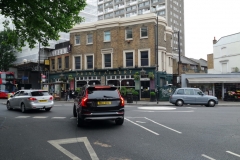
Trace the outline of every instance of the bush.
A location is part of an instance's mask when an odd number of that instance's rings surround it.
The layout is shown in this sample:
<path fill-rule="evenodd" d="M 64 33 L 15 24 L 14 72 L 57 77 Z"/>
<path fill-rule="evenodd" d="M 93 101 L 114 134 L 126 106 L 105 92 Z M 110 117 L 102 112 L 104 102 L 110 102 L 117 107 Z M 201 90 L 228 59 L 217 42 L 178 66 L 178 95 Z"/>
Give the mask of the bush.
<path fill-rule="evenodd" d="M 151 97 L 152 96 L 155 96 L 157 94 L 154 92 L 150 92 Z"/>
<path fill-rule="evenodd" d="M 124 87 L 121 87 L 120 91 L 121 95 L 126 96 L 127 91 L 126 87 L 122 86 Z"/>
<path fill-rule="evenodd" d="M 134 90 L 132 94 L 135 96 L 138 96 L 139 94 L 139 92 L 135 90 Z"/>

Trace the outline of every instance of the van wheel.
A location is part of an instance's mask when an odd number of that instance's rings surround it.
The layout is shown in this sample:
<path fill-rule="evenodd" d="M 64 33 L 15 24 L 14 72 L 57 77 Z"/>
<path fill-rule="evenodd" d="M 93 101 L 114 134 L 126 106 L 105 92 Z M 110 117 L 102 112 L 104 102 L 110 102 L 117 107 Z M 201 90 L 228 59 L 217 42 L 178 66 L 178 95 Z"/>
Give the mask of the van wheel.
<path fill-rule="evenodd" d="M 21 105 L 21 112 L 24 113 L 26 112 L 25 106 L 23 102 Z"/>
<path fill-rule="evenodd" d="M 183 101 L 181 100 L 177 100 L 176 102 L 176 106 L 183 106 Z"/>
<path fill-rule="evenodd" d="M 12 109 L 9 101 L 7 103 L 7 108 L 8 110 L 12 110 L 13 108 Z"/>
<path fill-rule="evenodd" d="M 76 117 L 77 117 L 76 107 L 74 103 L 73 110 L 73 116 Z"/>
<path fill-rule="evenodd" d="M 211 100 L 208 102 L 208 106 L 210 107 L 214 107 L 215 105 L 215 101 Z"/>

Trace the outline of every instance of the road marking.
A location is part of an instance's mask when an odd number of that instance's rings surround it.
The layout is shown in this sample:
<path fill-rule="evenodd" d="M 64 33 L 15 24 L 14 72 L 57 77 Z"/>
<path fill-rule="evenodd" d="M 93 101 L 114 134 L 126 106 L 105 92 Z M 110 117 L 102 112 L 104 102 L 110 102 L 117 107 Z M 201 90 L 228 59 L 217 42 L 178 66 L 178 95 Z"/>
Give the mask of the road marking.
<path fill-rule="evenodd" d="M 72 117 L 69 119 L 76 119 L 76 117 Z"/>
<path fill-rule="evenodd" d="M 65 119 L 67 117 L 52 117 L 52 119 Z"/>
<path fill-rule="evenodd" d="M 34 118 L 43 119 L 48 117 L 40 116 L 34 116 L 36 117 L 32 117 Z"/>
<path fill-rule="evenodd" d="M 230 151 L 226 151 L 226 152 L 235 156 L 240 157 L 240 155 L 237 154 Z"/>
<path fill-rule="evenodd" d="M 180 112 L 178 113 L 183 112 L 190 113 L 191 112 L 195 112 L 193 110 L 187 111 L 144 111 L 136 110 L 134 111 L 143 112 L 171 112 L 169 113 L 174 112 Z"/>
<path fill-rule="evenodd" d="M 99 160 L 99 159 L 96 154 L 87 138 L 88 137 L 81 137 L 77 138 L 64 139 L 54 140 L 49 140 L 48 142 L 62 152 L 70 158 L 74 160 L 81 160 L 81 159 L 70 152 L 61 146 L 59 145 L 64 144 L 66 144 L 82 142 L 84 143 L 89 153 L 92 160 Z"/>
<path fill-rule="evenodd" d="M 29 118 L 31 116 L 17 116 L 19 117 L 14 117 L 17 118 Z"/>
<path fill-rule="evenodd" d="M 146 119 L 154 123 L 166 128 L 173 131 L 178 133 L 181 134 L 183 133 L 181 132 L 180 132 L 171 128 L 161 124 L 150 119 L 145 117 L 145 119 Z"/>
<path fill-rule="evenodd" d="M 144 129 L 156 135 L 160 135 L 159 134 L 145 127 L 134 122 L 126 118 L 123 118 L 126 120 Z"/>
<path fill-rule="evenodd" d="M 195 109 L 197 109 L 192 107 L 187 107 L 185 108 Z"/>
<path fill-rule="evenodd" d="M 216 160 L 204 154 L 202 154 L 202 156 L 210 160 Z"/>
<path fill-rule="evenodd" d="M 128 118 L 145 118 L 143 117 L 125 117 Z"/>
<path fill-rule="evenodd" d="M 138 107 L 138 109 L 147 110 L 174 110 L 177 108 L 171 107 Z"/>
<path fill-rule="evenodd" d="M 145 123 L 147 122 L 135 121 L 138 123 Z"/>

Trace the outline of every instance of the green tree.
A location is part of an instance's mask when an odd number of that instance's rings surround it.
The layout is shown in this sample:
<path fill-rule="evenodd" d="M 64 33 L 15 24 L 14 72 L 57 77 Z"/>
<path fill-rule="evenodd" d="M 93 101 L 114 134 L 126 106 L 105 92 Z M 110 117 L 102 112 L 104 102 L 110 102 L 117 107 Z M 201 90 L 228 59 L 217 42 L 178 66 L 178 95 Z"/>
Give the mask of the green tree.
<path fill-rule="evenodd" d="M 12 33 L 10 32 L 14 32 L 8 28 L 4 29 L 6 30 L 0 32 L 0 70 L 3 71 L 8 71 L 10 67 L 14 66 L 11 64 L 16 61 L 16 57 L 14 53 L 15 51 L 14 47 L 10 44 L 6 43 L 6 39 L 8 39 L 10 34 Z M 17 42 L 13 42 L 16 44 L 17 44 Z M 15 40 L 17 40 L 16 38 Z"/>
<path fill-rule="evenodd" d="M 79 16 L 79 12 L 85 8 L 86 4 L 86 0 L 3 0 L 0 4 L 0 13 L 6 17 L 10 18 L 14 25 L 14 30 L 9 37 L 8 42 L 14 42 L 13 38 L 18 38 L 19 40 L 20 46 L 24 46 L 24 42 L 28 42 L 30 48 L 33 48 L 35 43 L 41 43 L 45 46 L 47 46 L 49 40 L 59 40 L 59 32 L 68 32 L 74 25 L 84 21 L 84 18 Z M 7 19 L 4 23 L 5 27 L 9 25 L 9 21 Z"/>

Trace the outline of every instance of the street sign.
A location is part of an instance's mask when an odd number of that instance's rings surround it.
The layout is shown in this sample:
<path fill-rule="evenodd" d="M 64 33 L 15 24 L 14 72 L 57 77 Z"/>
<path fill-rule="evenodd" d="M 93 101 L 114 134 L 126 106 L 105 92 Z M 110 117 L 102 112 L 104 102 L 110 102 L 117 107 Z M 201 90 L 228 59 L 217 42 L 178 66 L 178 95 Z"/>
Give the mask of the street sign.
<path fill-rule="evenodd" d="M 22 80 L 28 80 L 28 77 L 26 77 L 22 76 Z"/>

